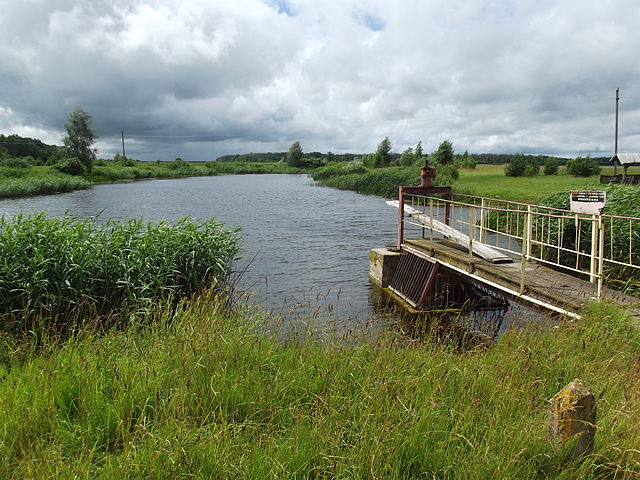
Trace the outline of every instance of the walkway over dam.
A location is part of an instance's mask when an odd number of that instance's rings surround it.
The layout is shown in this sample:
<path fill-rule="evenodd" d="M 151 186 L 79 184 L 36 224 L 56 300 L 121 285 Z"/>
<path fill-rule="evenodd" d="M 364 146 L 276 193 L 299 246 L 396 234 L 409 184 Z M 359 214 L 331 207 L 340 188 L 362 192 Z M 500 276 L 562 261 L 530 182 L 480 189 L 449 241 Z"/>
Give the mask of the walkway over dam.
<path fill-rule="evenodd" d="M 597 214 L 586 214 L 548 207 L 466 195 L 454 195 L 448 187 L 400 187 L 400 201 L 387 203 L 398 208 L 398 241 L 395 249 L 377 249 L 372 251 L 370 274 L 384 287 L 388 288 L 417 310 L 433 309 L 435 291 L 441 278 L 456 273 L 466 280 L 532 305 L 577 318 L 583 305 L 600 299 L 617 303 L 629 308 L 633 315 L 640 318 L 640 299 L 622 292 L 623 288 L 636 285 L 640 291 L 640 218 Z"/>

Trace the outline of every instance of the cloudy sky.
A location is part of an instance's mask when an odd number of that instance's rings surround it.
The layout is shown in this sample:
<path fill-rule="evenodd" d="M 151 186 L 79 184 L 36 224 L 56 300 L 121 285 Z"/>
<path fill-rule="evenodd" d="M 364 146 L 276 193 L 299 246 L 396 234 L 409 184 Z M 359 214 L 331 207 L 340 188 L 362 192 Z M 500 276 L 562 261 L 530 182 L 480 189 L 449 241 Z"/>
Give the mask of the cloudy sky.
<path fill-rule="evenodd" d="M 28 135 L 52 143 L 60 143 L 67 114 L 79 105 L 92 115 L 102 157 L 109 158 L 120 148 L 120 131 L 125 131 L 128 153 L 141 160 L 169 159 L 210 160 L 221 154 L 285 150 L 297 139 L 305 151 L 370 152 L 388 135 L 396 152 L 422 141 L 426 151 L 434 150 L 444 138 L 453 141 L 456 151 L 610 155 L 613 148 L 615 89 L 620 87 L 620 151 L 640 151 L 640 3 L 636 0 L 52 0 L 0 0 L 0 133 Z"/>

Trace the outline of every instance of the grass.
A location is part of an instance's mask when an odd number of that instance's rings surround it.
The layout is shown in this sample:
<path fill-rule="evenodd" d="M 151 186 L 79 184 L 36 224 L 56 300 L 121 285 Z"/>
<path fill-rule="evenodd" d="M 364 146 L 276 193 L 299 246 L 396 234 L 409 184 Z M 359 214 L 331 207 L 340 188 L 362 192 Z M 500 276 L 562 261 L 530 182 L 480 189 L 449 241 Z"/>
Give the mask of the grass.
<path fill-rule="evenodd" d="M 504 173 L 504 165 L 479 165 L 474 169 L 459 169 L 459 178 L 452 181 L 450 177 L 436 176 L 435 185 L 451 184 L 455 192 L 481 196 L 499 198 L 528 203 L 537 203 L 549 195 L 560 190 L 584 189 L 593 187 L 598 188 L 599 175 L 585 178 L 568 175 L 563 167 L 560 168 L 560 174 L 551 176 L 539 175 L 531 177 L 507 177 Z M 311 176 L 322 185 L 392 198 L 396 198 L 399 185 L 420 185 L 420 167 L 393 167 L 382 169 L 370 169 L 363 173 L 342 174 L 338 169 L 329 169 L 325 168 L 313 171 Z M 608 172 L 608 167 L 602 170 Z"/>
<path fill-rule="evenodd" d="M 383 331 L 375 342 L 342 344 L 320 343 L 309 335 L 295 336 L 296 342 L 279 342 L 262 333 L 263 317 L 228 310 L 215 296 L 204 295 L 175 309 L 157 308 L 149 327 L 97 335 L 88 330 L 65 342 L 53 341 L 37 350 L 29 339 L 4 341 L 0 409 L 5 428 L 0 429 L 0 477 L 9 478 L 457 478 L 561 479 L 636 478 L 640 475 L 639 431 L 640 425 L 640 337 L 623 312 L 604 305 L 592 307 L 580 323 L 563 323 L 560 328 L 532 327 L 508 331 L 493 348 L 462 351 L 454 343 L 428 335 L 411 339 L 395 328 Z M 599 399 L 598 430 L 595 451 L 581 462 L 569 463 L 547 438 L 548 399 L 574 378 L 580 377 Z"/>
<path fill-rule="evenodd" d="M 462 169 L 458 180 L 453 183 L 454 192 L 529 203 L 538 203 L 547 196 L 558 191 L 584 189 L 595 187 L 599 189 L 599 176 L 585 177 L 575 177 L 566 173 L 565 168 L 561 166 L 559 174 L 546 176 L 541 174 L 533 177 L 509 177 L 504 174 L 504 165 L 478 165 L 477 169 Z"/>
<path fill-rule="evenodd" d="M 136 180 L 156 178 L 160 179 L 179 178 L 187 176 L 210 176 L 228 174 L 245 174 L 304 173 L 302 169 L 289 167 L 286 163 L 213 162 L 191 163 L 183 161 L 163 162 L 143 162 L 133 161 L 126 165 L 110 162 L 101 161 L 90 173 L 84 176 L 74 176 L 61 173 L 49 166 L 31 166 L 24 168 L 0 166 L 0 198 L 7 198 L 66 192 L 79 189 L 90 188 L 92 184 L 132 181 Z"/>
<path fill-rule="evenodd" d="M 0 198 L 5 198 L 48 194 L 66 192 L 79 189 L 90 188 L 90 182 L 83 178 L 61 174 L 51 170 L 47 167 L 16 168 L 6 167 L 0 167 Z"/>
<path fill-rule="evenodd" d="M 0 218 L 0 249 L 3 253 L 0 263 L 0 314 L 13 317 L 13 323 L 6 317 L 3 327 L 14 325 L 17 330 L 32 328 L 28 319 L 44 315 L 47 324 L 52 327 L 65 321 L 67 312 L 79 306 L 93 309 L 102 314 L 127 313 L 135 309 L 146 308 L 155 301 L 171 296 L 182 297 L 192 295 L 213 285 L 222 288 L 231 273 L 232 263 L 238 251 L 235 235 L 213 220 L 202 222 L 183 219 L 173 224 L 161 223 L 144 223 L 140 220 L 133 220 L 123 223 L 82 221 L 72 217 L 62 218 L 51 218 L 41 214 L 19 215 L 12 219 Z"/>

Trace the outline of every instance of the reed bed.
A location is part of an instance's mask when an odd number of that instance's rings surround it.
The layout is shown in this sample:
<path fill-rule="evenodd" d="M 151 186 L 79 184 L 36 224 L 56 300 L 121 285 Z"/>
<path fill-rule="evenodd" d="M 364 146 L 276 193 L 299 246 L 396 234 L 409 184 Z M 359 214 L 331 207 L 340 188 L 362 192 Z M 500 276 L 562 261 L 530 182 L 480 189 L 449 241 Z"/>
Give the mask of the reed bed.
<path fill-rule="evenodd" d="M 416 185 L 420 183 L 420 167 L 392 167 L 390 168 L 370 170 L 364 173 L 348 173 L 344 174 L 336 169 L 317 169 L 311 176 L 321 184 L 321 185 L 340 189 L 351 190 L 361 193 L 373 195 L 378 195 L 389 198 L 397 198 L 399 185 Z"/>
<path fill-rule="evenodd" d="M 533 327 L 508 331 L 494 347 L 465 351 L 440 336 L 409 337 L 393 326 L 371 341 L 321 344 L 310 334 L 279 342 L 265 334 L 263 316 L 228 310 L 216 296 L 207 294 L 171 309 L 161 305 L 148 314 L 150 327 L 96 336 L 86 331 L 62 343 L 51 342 L 46 352 L 37 351 L 28 341 L 5 341 L 1 353 L 0 414 L 5 427 L 0 430 L 0 478 L 246 478 L 525 479 L 540 478 L 585 479 L 632 479 L 640 477 L 640 363 L 640 336 L 622 311 L 603 305 L 590 308 L 581 322 L 561 324 L 559 328 Z M 573 378 L 580 377 L 599 399 L 598 428 L 595 451 L 580 462 L 565 463 L 563 451 L 555 448 L 547 438 L 548 399 Z"/>
<path fill-rule="evenodd" d="M 41 176 L 30 176 L 22 178 L 14 178 L 2 179 L 0 182 L 0 198 L 6 198 L 58 193 L 67 192 L 75 190 L 88 188 L 92 185 L 85 178 L 63 175 L 43 175 Z"/>
<path fill-rule="evenodd" d="M 76 307 L 93 308 L 97 313 L 108 314 L 144 308 L 158 300 L 170 296 L 177 298 L 195 294 L 214 285 L 221 290 L 229 277 L 238 249 L 236 235 L 214 221 L 196 221 L 185 218 L 173 224 L 163 222 L 148 223 L 135 219 L 123 223 L 80 220 L 74 217 L 53 218 L 41 213 L 19 215 L 11 219 L 1 218 L 0 223 L 0 249 L 3 253 L 0 265 L 0 313 L 21 319 L 37 316 L 44 317 L 52 324 Z"/>

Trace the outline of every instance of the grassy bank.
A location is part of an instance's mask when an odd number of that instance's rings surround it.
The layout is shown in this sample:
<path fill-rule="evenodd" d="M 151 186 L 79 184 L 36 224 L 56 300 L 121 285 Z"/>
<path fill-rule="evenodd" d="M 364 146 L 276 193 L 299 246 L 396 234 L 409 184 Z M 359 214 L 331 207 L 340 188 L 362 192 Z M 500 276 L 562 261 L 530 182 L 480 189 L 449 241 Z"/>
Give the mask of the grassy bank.
<path fill-rule="evenodd" d="M 129 181 L 156 178 L 160 179 L 181 178 L 189 176 L 211 176 L 227 174 L 236 174 L 303 173 L 301 169 L 290 167 L 284 163 L 225 163 L 211 162 L 191 163 L 177 160 L 170 162 L 141 162 L 131 161 L 126 165 L 113 162 L 101 161 L 93 168 L 91 172 L 84 175 L 70 175 L 59 172 L 54 167 L 44 166 L 30 166 L 26 164 L 19 168 L 15 168 L 0 166 L 0 198 L 8 198 L 66 192 L 79 189 L 88 188 L 93 184 Z"/>
<path fill-rule="evenodd" d="M 518 201 L 535 203 L 560 190 L 583 189 L 599 184 L 599 177 L 576 177 L 568 175 L 562 167 L 559 175 L 524 177 L 509 177 L 504 174 L 504 165 L 479 165 L 474 169 L 460 169 L 458 179 L 436 176 L 436 185 L 451 184 L 455 192 L 488 197 L 494 197 Z M 317 175 L 323 170 L 313 172 L 312 176 L 321 184 L 326 186 L 395 198 L 397 194 L 399 185 L 420 185 L 420 167 L 391 167 L 384 169 L 371 169 L 361 173 L 352 173 L 342 174 L 334 169 L 334 175 L 330 176 Z"/>
<path fill-rule="evenodd" d="M 5 198 L 48 194 L 66 192 L 90 187 L 91 182 L 85 178 L 67 175 L 54 171 L 48 167 L 14 168 L 10 167 L 0 166 L 0 198 Z"/>
<path fill-rule="evenodd" d="M 430 336 L 412 340 L 393 328 L 380 334 L 377 341 L 346 347 L 317 343 L 308 335 L 284 344 L 257 333 L 265 319 L 224 309 L 214 296 L 204 296 L 174 311 L 161 308 L 150 314 L 152 327 L 97 336 L 87 331 L 63 343 L 52 342 L 36 351 L 29 341 L 5 341 L 2 347 L 0 407 L 4 428 L 0 429 L 0 476 L 7 478 L 482 478 L 532 479 L 638 478 L 640 474 L 640 446 L 637 434 L 640 428 L 640 338 L 622 311 L 604 306 L 591 308 L 580 323 L 569 323 L 555 329 L 517 329 L 506 333 L 495 347 L 463 352 L 453 343 Z M 563 454 L 547 441 L 547 400 L 576 376 L 583 380 L 599 399 L 598 430 L 595 451 L 581 463 L 563 463 Z"/>

